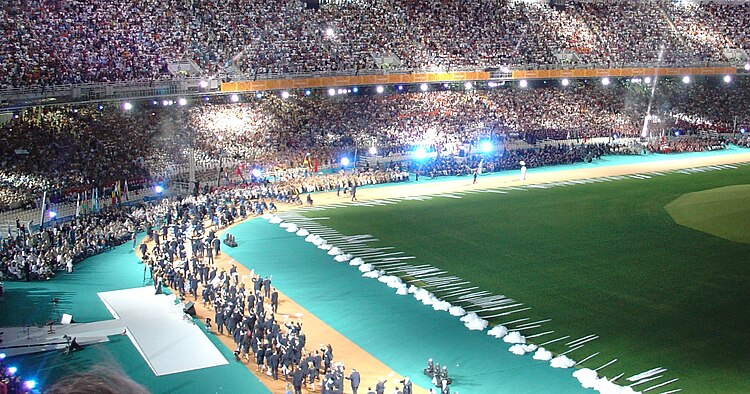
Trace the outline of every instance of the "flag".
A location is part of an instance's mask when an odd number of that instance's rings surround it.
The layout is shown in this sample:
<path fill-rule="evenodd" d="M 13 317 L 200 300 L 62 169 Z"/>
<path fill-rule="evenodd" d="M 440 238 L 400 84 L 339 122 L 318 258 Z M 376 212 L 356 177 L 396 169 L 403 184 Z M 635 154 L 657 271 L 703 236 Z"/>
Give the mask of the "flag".
<path fill-rule="evenodd" d="M 124 192 L 125 200 L 128 201 L 129 201 L 129 191 L 127 179 L 124 182 Z"/>
<path fill-rule="evenodd" d="M 80 212 L 80 204 L 81 198 L 80 193 L 77 193 L 77 197 L 76 206 L 75 216 L 76 218 L 79 216 Z"/>
<path fill-rule="evenodd" d="M 120 205 L 121 205 L 122 201 L 122 194 L 121 185 L 121 181 L 118 181 L 116 186 L 116 190 L 117 204 Z"/>
<path fill-rule="evenodd" d="M 45 191 L 44 191 L 41 205 L 40 220 L 40 229 L 42 229 L 44 224 L 44 216 L 46 204 L 46 196 L 47 192 Z"/>
<path fill-rule="evenodd" d="M 97 212 L 99 209 L 99 204 L 98 197 L 99 199 L 98 192 L 98 188 L 94 188 L 92 191 L 92 210 L 93 212 Z"/>

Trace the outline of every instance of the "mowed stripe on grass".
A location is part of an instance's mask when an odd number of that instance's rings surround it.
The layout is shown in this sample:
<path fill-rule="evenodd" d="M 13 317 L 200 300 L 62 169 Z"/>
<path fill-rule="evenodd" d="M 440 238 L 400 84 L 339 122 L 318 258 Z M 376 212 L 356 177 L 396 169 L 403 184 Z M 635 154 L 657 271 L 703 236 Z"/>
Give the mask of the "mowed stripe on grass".
<path fill-rule="evenodd" d="M 599 372 L 611 377 L 625 372 L 626 376 L 661 366 L 680 379 L 679 386 L 689 392 L 750 392 L 750 360 L 745 356 L 750 349 L 750 337 L 745 334 L 750 314 L 750 293 L 746 290 L 750 269 L 746 262 L 750 247 L 677 225 L 663 207 L 685 193 L 750 182 L 750 175 L 745 167 L 714 172 L 683 174 L 575 185 L 571 187 L 463 195 L 461 199 L 436 198 L 424 201 L 407 201 L 385 207 L 360 207 L 326 210 L 327 224 L 346 234 L 371 234 L 380 240 L 380 246 L 392 246 L 418 258 L 413 263 L 427 262 L 486 291 L 511 297 L 532 308 L 525 313 L 531 319 L 553 319 L 543 327 L 576 338 L 596 333 L 600 338 L 569 354 L 578 361 L 595 352 L 601 353 L 583 364 L 593 369 L 617 357 L 619 361 Z M 569 349 L 562 342 L 550 345 L 552 350 L 560 353 Z M 492 323 L 505 322 L 500 317 Z"/>

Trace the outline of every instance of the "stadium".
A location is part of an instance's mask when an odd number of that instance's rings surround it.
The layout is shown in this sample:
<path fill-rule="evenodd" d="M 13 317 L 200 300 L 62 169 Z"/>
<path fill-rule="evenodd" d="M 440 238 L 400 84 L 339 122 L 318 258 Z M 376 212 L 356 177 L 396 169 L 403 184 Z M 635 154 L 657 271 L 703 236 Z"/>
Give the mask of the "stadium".
<path fill-rule="evenodd" d="M 0 7 L 4 36 L 0 56 L 0 393 L 587 393 L 750 393 L 748 257 L 750 253 L 750 38 L 750 3 L 745 1 L 483 0 L 435 0 L 129 1 L 10 1 Z"/>

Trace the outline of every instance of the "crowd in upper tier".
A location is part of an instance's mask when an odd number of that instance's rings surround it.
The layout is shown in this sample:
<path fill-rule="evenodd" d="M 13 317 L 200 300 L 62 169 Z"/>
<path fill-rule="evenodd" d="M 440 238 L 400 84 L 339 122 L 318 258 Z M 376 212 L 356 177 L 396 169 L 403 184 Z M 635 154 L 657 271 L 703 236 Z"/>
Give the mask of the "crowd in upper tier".
<path fill-rule="evenodd" d="M 240 74 L 255 79 L 269 73 L 344 71 L 351 73 L 397 67 L 428 70 L 439 68 L 482 68 L 526 64 L 553 64 L 566 61 L 589 63 L 667 62 L 680 64 L 699 61 L 728 61 L 725 50 L 750 49 L 746 23 L 750 18 L 750 4 L 690 4 L 686 2 L 634 1 L 569 2 L 565 7 L 511 0 L 349 0 L 324 3 L 319 10 L 308 10 L 302 0 L 221 1 L 203 0 L 159 0 L 112 2 L 97 0 L 76 0 L 61 2 L 42 0 L 9 0 L 0 5 L 0 87 L 45 86 L 76 83 L 145 80 L 172 77 L 166 65 L 170 60 L 192 60 L 208 75 Z"/>

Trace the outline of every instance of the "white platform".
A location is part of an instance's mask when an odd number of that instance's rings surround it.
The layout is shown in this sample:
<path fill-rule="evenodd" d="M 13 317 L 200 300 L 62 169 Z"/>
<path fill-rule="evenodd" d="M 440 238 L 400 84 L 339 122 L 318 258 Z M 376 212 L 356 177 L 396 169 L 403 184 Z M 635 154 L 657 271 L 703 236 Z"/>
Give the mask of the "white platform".
<path fill-rule="evenodd" d="M 154 288 L 150 286 L 139 288 L 99 293 L 97 294 L 120 324 L 126 328 L 126 333 L 154 373 L 158 376 L 228 364 L 229 363 L 209 339 L 200 327 L 194 324 L 191 319 L 186 319 L 180 304 L 176 305 L 174 296 L 154 295 Z"/>

